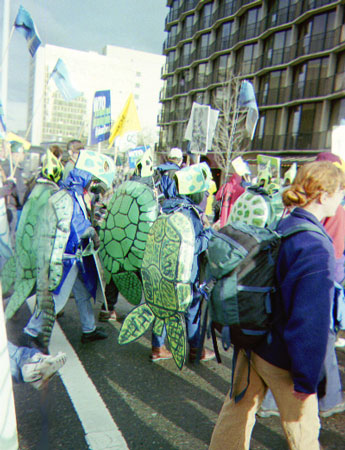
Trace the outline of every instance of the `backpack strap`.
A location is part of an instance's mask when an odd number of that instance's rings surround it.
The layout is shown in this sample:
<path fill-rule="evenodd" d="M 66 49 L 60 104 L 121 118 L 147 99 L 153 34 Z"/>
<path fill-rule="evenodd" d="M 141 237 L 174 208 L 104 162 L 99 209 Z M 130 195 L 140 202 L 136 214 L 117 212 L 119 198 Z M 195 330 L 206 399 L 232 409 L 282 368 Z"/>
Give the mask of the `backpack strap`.
<path fill-rule="evenodd" d="M 251 351 L 249 350 L 245 350 L 248 361 L 247 383 L 246 387 L 237 395 L 234 397 L 235 403 L 238 403 L 244 396 L 249 386 L 250 378 L 250 363 Z M 232 365 L 231 385 L 230 392 L 230 398 L 232 398 L 233 394 L 233 388 L 234 374 L 236 366 L 238 355 L 240 348 L 236 346 L 235 345 L 234 349 Z"/>
<path fill-rule="evenodd" d="M 324 231 L 319 227 L 315 224 L 309 222 L 303 224 L 292 226 L 286 230 L 284 232 L 280 233 L 283 238 L 288 237 L 297 233 L 305 231 L 310 231 L 315 232 L 324 236 L 330 239 L 330 238 L 325 231 Z"/>

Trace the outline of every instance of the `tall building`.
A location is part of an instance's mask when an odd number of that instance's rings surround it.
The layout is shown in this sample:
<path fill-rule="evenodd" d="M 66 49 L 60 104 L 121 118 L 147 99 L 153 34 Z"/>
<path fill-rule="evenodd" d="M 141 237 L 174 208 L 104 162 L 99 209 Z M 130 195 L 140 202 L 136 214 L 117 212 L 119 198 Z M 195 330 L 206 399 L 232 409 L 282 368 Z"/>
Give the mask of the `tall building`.
<path fill-rule="evenodd" d="M 160 97 L 163 107 L 159 117 L 160 133 L 160 143 L 162 147 L 187 145 L 183 138 L 193 101 L 213 106 L 215 96 L 222 94 L 220 89 L 229 68 L 235 76 L 252 81 L 256 93 L 260 116 L 254 139 L 251 145 L 251 153 L 298 154 L 314 153 L 331 148 L 331 129 L 345 117 L 345 29 L 344 20 L 345 0 L 168 0 L 169 12 L 166 18 L 165 29 L 168 33 L 163 48 L 167 61 L 162 72 L 164 84 Z"/>
<path fill-rule="evenodd" d="M 80 138 L 86 142 L 89 133 L 94 92 L 111 89 L 111 114 L 113 121 L 120 114 L 130 93 L 134 93 L 134 98 L 142 128 L 157 130 L 157 115 L 160 109 L 159 94 L 162 85 L 161 76 L 161 68 L 165 61 L 164 56 L 109 45 L 105 47 L 103 54 L 81 51 L 49 45 L 39 48 L 36 55 L 31 64 L 29 88 L 28 117 L 28 126 L 31 126 L 31 143 L 38 145 L 44 141 L 60 141 L 65 142 L 72 138 Z M 77 90 L 84 92 L 81 96 L 70 102 L 66 102 L 57 89 L 55 83 L 50 77 L 58 58 L 62 59 L 67 67 L 72 84 Z"/>

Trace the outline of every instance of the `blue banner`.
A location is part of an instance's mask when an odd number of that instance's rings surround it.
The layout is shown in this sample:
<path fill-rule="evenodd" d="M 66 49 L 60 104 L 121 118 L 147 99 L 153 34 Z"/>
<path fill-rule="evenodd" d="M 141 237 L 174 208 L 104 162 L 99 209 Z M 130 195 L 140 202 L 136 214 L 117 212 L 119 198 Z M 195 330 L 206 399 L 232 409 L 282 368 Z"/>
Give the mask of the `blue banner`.
<path fill-rule="evenodd" d="M 103 141 L 108 140 L 110 135 L 111 121 L 111 107 L 110 90 L 104 90 L 95 92 L 93 103 L 91 126 L 90 145 L 93 145 Z"/>
<path fill-rule="evenodd" d="M 128 151 L 128 155 L 129 167 L 130 169 L 134 169 L 136 167 L 136 163 L 138 159 L 142 156 L 149 147 L 149 146 L 142 146 L 129 150 Z"/>
<path fill-rule="evenodd" d="M 75 89 L 70 80 L 67 68 L 63 60 L 59 58 L 50 76 L 54 81 L 60 93 L 66 101 L 70 101 L 82 95 L 82 92 Z"/>

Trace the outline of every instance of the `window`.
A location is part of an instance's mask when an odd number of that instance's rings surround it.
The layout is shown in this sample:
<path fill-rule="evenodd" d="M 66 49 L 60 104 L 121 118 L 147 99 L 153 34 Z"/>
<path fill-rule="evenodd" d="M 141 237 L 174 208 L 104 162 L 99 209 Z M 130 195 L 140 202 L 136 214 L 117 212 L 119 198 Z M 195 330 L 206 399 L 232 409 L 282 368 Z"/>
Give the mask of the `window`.
<path fill-rule="evenodd" d="M 211 26 L 212 24 L 212 13 L 213 3 L 207 3 L 202 10 L 201 14 L 200 27 L 203 28 L 207 28 Z"/>
<path fill-rule="evenodd" d="M 198 42 L 198 48 L 197 55 L 198 59 L 207 57 L 208 55 L 209 49 L 209 45 L 211 34 L 212 33 L 206 33 L 201 36 Z"/>
<path fill-rule="evenodd" d="M 214 72 L 215 80 L 222 82 L 226 80 L 226 76 L 228 67 L 228 63 L 229 55 L 220 55 L 216 60 L 214 66 Z"/>

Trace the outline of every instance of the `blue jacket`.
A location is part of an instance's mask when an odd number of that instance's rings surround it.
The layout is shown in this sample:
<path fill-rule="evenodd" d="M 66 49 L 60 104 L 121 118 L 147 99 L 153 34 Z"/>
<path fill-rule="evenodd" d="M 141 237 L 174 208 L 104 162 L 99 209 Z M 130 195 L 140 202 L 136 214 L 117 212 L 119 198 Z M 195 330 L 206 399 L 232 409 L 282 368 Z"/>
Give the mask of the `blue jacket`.
<path fill-rule="evenodd" d="M 60 188 L 68 191 L 73 201 L 73 212 L 71 221 L 69 238 L 66 246 L 65 253 L 75 255 L 82 241 L 81 237 L 87 228 L 91 227 L 91 223 L 85 215 L 78 199 L 78 196 L 83 196 L 84 190 L 91 180 L 92 176 L 89 172 L 79 169 L 72 169 L 67 176 L 65 180 L 60 184 Z M 95 297 L 97 285 L 97 272 L 92 257 L 83 258 L 83 264 L 77 261 L 78 266 L 83 278 L 86 287 L 92 296 Z M 63 261 L 64 267 L 62 279 L 60 284 L 54 292 L 58 294 L 65 279 L 74 261 L 73 259 L 68 259 Z"/>
<path fill-rule="evenodd" d="M 200 216 L 202 212 L 193 202 L 189 197 L 183 196 L 178 196 L 178 197 L 166 200 L 163 204 L 162 209 L 163 213 L 170 214 L 179 210 L 184 214 L 192 221 L 195 233 L 194 256 L 192 268 L 191 281 L 193 283 L 197 280 L 199 271 L 198 256 L 207 249 L 208 243 L 212 233 L 212 229 L 204 229 Z"/>
<path fill-rule="evenodd" d="M 290 227 L 308 222 L 316 224 L 326 235 L 311 231 L 305 231 L 283 238 L 277 260 L 276 273 L 277 290 L 272 303 L 273 317 L 272 341 L 263 343 L 254 351 L 260 356 L 271 364 L 290 371 L 296 391 L 306 393 L 316 393 L 326 352 L 327 338 L 330 325 L 330 309 L 334 294 L 335 257 L 331 238 L 327 234 L 323 227 L 314 215 L 300 208 L 296 208 L 287 218 L 281 221 L 277 230 L 282 233 Z"/>
<path fill-rule="evenodd" d="M 162 193 L 166 199 L 177 197 L 178 193 L 175 182 L 172 177 L 175 172 L 181 169 L 177 164 L 169 161 L 157 167 L 157 171 L 159 172 L 161 176 L 160 182 Z M 169 174 L 170 171 L 170 176 Z"/>

